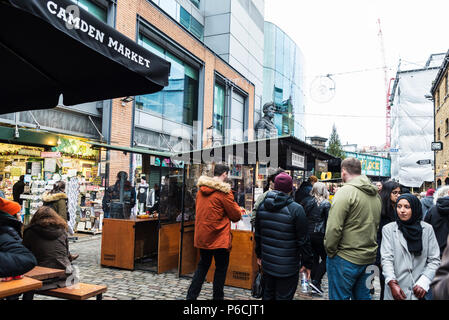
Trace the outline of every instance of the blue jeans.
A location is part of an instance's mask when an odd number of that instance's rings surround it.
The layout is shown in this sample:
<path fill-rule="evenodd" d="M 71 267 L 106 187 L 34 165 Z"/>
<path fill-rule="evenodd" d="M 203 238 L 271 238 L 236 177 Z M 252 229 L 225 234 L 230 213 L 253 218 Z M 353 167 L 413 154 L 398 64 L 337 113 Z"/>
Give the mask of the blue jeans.
<path fill-rule="evenodd" d="M 327 266 L 329 294 L 329 300 L 371 300 L 369 285 L 367 285 L 367 280 L 371 274 L 366 272 L 367 265 L 360 265 L 354 264 L 336 255 L 334 258 L 327 257 Z"/>

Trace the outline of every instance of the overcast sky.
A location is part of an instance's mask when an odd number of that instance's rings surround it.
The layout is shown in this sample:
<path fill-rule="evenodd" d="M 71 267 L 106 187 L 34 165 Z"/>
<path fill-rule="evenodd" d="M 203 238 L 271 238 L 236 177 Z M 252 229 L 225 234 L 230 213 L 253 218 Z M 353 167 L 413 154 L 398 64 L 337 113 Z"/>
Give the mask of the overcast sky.
<path fill-rule="evenodd" d="M 445 0 L 408 1 L 402 0 L 378 0 L 374 1 L 362 0 L 265 0 L 265 19 L 277 25 L 294 40 L 304 54 L 306 64 L 305 69 L 306 99 L 306 136 L 318 135 L 329 138 L 333 122 L 335 124 L 342 143 L 358 144 L 360 146 L 380 146 L 385 144 L 385 119 L 386 97 L 382 56 L 377 19 L 380 18 L 383 35 L 388 70 L 388 78 L 394 77 L 401 57 L 403 69 L 422 68 L 432 53 L 445 53 L 449 49 L 448 24 L 449 1 Z M 310 86 L 317 75 L 337 74 L 332 76 L 336 86 L 335 96 L 328 103 L 316 103 L 310 96 Z M 377 68 L 377 70 L 352 73 L 348 72 Z"/>

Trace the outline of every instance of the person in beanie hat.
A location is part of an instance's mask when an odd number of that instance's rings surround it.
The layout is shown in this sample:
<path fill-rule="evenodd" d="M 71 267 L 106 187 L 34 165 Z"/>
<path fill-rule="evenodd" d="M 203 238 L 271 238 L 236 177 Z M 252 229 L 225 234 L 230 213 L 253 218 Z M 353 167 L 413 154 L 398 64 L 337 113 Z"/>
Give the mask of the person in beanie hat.
<path fill-rule="evenodd" d="M 0 199 L 0 281 L 6 281 L 23 277 L 24 274 L 34 268 L 38 264 L 34 256 L 27 248 L 23 246 L 21 237 L 22 225 L 21 221 L 17 219 L 17 214 L 21 211 L 21 207 L 18 203 L 1 198 Z"/>
<path fill-rule="evenodd" d="M 274 183 L 274 190 L 268 192 L 264 200 L 258 209 L 255 222 L 255 236 L 256 244 L 255 251 L 257 258 L 257 263 L 262 267 L 264 278 L 264 291 L 263 300 L 292 300 L 296 291 L 299 279 L 299 272 L 305 271 L 310 279 L 310 270 L 313 264 L 313 256 L 308 231 L 307 219 L 303 207 L 294 201 L 291 196 L 293 185 L 292 177 L 285 173 L 281 173 L 276 176 Z"/>
<path fill-rule="evenodd" d="M 426 218 L 427 214 L 428 213 L 429 213 L 434 204 L 434 195 L 435 191 L 433 188 L 429 188 L 426 193 L 426 195 L 423 199 L 419 200 L 421 201 L 423 216 L 423 220 Z"/>

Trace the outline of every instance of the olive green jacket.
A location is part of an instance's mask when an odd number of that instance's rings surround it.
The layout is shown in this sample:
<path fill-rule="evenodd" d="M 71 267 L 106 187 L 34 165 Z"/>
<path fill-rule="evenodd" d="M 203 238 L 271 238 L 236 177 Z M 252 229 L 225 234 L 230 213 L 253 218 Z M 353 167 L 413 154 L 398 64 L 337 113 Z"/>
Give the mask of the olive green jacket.
<path fill-rule="evenodd" d="M 359 265 L 371 264 L 375 262 L 377 249 L 377 233 L 380 221 L 381 209 L 381 200 L 376 188 L 372 185 L 370 180 L 366 176 L 362 175 L 353 179 L 338 190 L 333 199 L 327 223 L 324 244 L 328 256 L 332 258 L 336 255 L 352 263 Z"/>

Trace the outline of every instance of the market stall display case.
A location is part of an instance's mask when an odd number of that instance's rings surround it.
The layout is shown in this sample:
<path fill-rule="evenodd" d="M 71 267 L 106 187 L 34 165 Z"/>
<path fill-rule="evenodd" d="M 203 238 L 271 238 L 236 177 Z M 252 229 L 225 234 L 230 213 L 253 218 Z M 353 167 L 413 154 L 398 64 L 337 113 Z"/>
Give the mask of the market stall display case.
<path fill-rule="evenodd" d="M 150 178 L 151 185 L 157 184 L 159 201 L 156 208 L 146 208 L 146 213 L 133 215 L 128 219 L 105 218 L 102 222 L 102 235 L 101 262 L 102 266 L 121 268 L 131 270 L 136 269 L 161 273 L 177 269 L 180 249 L 181 212 L 184 200 L 182 196 L 184 189 L 184 169 L 182 164 L 170 161 L 171 154 L 133 148 L 126 148 L 127 152 L 142 154 L 143 161 L 138 169 L 138 174 Z M 118 152 L 125 150 L 119 147 L 105 146 Z"/>

